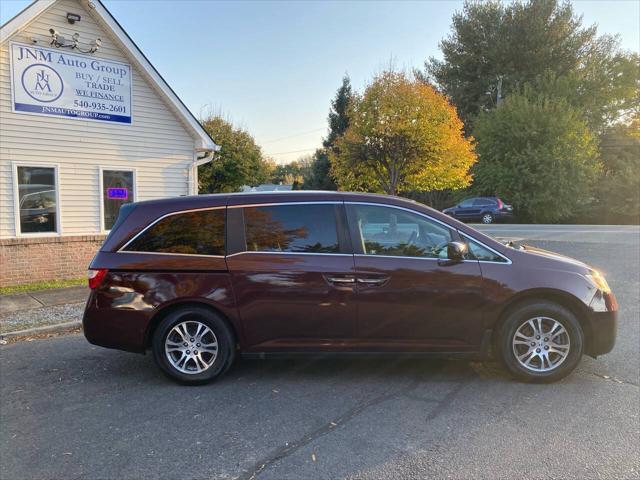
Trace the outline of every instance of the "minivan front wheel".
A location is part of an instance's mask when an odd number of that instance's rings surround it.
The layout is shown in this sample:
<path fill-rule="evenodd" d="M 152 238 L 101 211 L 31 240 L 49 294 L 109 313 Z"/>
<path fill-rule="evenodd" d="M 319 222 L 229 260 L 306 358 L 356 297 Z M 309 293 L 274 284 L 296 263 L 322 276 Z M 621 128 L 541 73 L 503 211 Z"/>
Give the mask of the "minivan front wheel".
<path fill-rule="evenodd" d="M 163 372 L 173 379 L 186 384 L 202 384 L 213 380 L 226 371 L 233 361 L 234 353 L 234 344 L 232 335 L 224 320 L 214 312 L 206 308 L 189 306 L 175 310 L 162 319 L 155 331 L 152 340 L 152 349 L 155 362 Z"/>
<path fill-rule="evenodd" d="M 506 368 L 516 377 L 522 380 L 536 382 L 552 382 L 560 379 L 572 372 L 582 358 L 584 339 L 582 329 L 574 314 L 560 305 L 550 302 L 536 302 L 520 306 L 510 313 L 501 326 L 498 346 L 501 359 Z"/>

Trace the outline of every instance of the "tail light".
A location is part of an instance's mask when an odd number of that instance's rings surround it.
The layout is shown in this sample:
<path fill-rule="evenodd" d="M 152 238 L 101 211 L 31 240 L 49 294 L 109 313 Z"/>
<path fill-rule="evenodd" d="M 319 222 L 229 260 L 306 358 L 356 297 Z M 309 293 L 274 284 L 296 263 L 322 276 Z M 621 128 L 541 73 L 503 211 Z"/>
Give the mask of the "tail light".
<path fill-rule="evenodd" d="M 505 206 L 504 205 L 501 199 L 497 199 L 498 208 L 501 209 Z"/>
<path fill-rule="evenodd" d="M 89 269 L 87 273 L 88 279 L 88 284 L 90 289 L 94 289 L 98 287 L 101 283 L 105 276 L 108 272 L 108 269 L 101 268 L 103 269 Z"/>

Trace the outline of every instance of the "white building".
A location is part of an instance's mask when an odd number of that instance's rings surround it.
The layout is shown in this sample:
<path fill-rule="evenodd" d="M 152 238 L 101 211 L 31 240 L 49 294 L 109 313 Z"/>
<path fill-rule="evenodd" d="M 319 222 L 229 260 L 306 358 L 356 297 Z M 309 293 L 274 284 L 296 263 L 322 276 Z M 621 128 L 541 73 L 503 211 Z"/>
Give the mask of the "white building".
<path fill-rule="evenodd" d="M 66 278 L 83 275 L 92 256 L 113 223 L 120 205 L 125 202 L 197 193 L 197 165 L 210 161 L 218 147 L 118 23 L 98 0 L 37 0 L 0 28 L 0 286 L 54 278 Z"/>

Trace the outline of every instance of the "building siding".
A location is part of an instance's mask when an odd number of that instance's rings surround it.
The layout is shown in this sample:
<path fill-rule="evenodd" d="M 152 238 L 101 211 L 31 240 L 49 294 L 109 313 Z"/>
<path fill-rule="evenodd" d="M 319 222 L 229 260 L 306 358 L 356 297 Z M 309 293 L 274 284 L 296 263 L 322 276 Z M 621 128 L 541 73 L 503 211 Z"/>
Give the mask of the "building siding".
<path fill-rule="evenodd" d="M 13 162 L 57 164 L 60 183 L 60 223 L 62 236 L 94 235 L 100 233 L 100 168 L 118 167 L 136 170 L 137 201 L 189 194 L 189 169 L 194 157 L 195 139 L 180 118 L 146 80 L 145 75 L 96 21 L 84 4 L 75 0 L 59 0 L 23 30 L 0 46 L 0 238 L 16 237 L 13 190 Z M 102 46 L 94 57 L 131 64 L 132 70 L 132 125 L 124 125 L 95 121 L 12 113 L 9 55 L 10 41 L 29 44 L 33 36 L 39 40 L 38 46 L 48 47 L 49 28 L 54 28 L 67 37 L 78 31 L 83 47 L 97 37 L 102 39 Z M 67 12 L 79 13 L 83 19 L 71 26 L 66 20 Z"/>

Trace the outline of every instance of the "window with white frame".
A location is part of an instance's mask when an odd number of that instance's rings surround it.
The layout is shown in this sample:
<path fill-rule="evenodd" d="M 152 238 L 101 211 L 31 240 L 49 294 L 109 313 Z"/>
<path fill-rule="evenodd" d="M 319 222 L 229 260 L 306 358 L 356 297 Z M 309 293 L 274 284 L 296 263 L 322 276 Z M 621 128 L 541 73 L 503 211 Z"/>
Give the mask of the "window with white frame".
<path fill-rule="evenodd" d="M 132 170 L 108 169 L 106 168 L 101 170 L 102 220 L 102 228 L 106 231 L 110 230 L 118 217 L 120 207 L 124 204 L 130 203 L 135 201 L 135 172 Z"/>
<path fill-rule="evenodd" d="M 17 227 L 20 234 L 59 233 L 59 215 L 57 175 L 56 166 L 36 165 L 16 165 L 15 170 L 17 188 L 16 192 L 17 210 Z"/>

